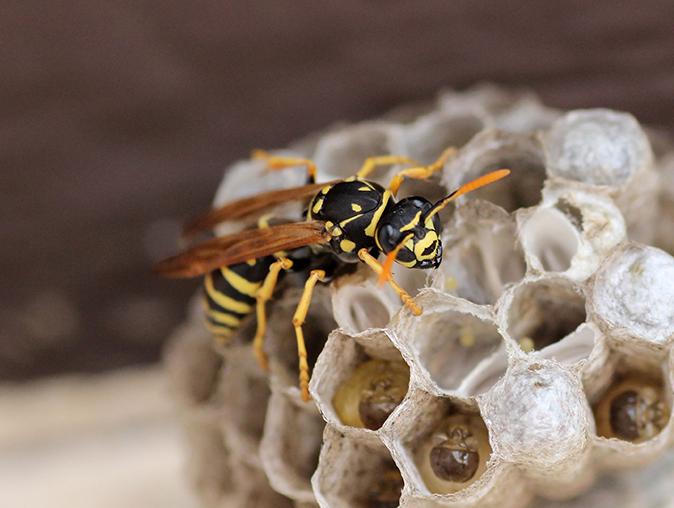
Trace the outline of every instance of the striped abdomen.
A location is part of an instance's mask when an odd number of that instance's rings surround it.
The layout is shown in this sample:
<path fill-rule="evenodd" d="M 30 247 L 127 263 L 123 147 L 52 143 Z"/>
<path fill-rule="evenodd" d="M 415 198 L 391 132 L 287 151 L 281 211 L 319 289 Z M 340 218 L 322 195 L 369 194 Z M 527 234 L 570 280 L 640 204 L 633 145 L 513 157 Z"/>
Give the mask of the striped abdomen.
<path fill-rule="evenodd" d="M 208 274 L 204 280 L 204 288 L 206 308 L 206 323 L 209 329 L 220 339 L 228 339 L 238 328 L 244 318 L 255 310 L 256 294 L 269 271 L 269 267 L 276 259 L 272 256 L 265 257 L 215 270 Z"/>

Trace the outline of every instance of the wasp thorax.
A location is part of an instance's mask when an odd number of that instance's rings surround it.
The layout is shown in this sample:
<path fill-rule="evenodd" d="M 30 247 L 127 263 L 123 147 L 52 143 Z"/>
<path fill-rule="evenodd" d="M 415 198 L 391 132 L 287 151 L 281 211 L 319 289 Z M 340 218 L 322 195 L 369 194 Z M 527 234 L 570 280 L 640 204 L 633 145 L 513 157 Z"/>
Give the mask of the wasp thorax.
<path fill-rule="evenodd" d="M 637 443 L 649 440 L 659 434 L 666 424 L 669 417 L 669 410 L 663 396 L 662 387 L 652 382 L 648 382 L 637 379 L 621 381 L 606 393 L 598 405 L 596 411 L 598 433 L 605 437 L 616 438 Z"/>
<path fill-rule="evenodd" d="M 458 491 L 477 479 L 483 472 L 491 452 L 485 425 L 479 417 L 459 414 L 450 416 L 443 421 L 417 451 L 417 462 L 422 476 L 429 489 L 435 493 L 449 493 Z"/>
<path fill-rule="evenodd" d="M 385 469 L 380 475 L 378 482 L 372 486 L 368 494 L 368 501 L 367 506 L 370 508 L 394 508 L 398 506 L 403 485 L 403 479 L 397 467 L 392 463 L 385 465 Z"/>
<path fill-rule="evenodd" d="M 347 425 L 375 430 L 381 427 L 387 418 L 400 403 L 407 392 L 409 381 L 409 369 L 404 362 L 375 359 L 366 362 L 357 367 L 350 376 L 338 388 L 333 398 L 333 405 L 342 423 Z"/>

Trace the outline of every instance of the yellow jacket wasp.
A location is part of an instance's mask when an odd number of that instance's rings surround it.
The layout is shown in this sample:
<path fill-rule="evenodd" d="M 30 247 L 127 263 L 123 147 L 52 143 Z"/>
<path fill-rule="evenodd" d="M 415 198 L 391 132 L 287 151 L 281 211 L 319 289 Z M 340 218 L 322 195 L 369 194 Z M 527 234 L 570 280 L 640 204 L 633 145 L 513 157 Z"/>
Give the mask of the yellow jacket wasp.
<path fill-rule="evenodd" d="M 268 367 L 263 342 L 266 326 L 265 303 L 271 298 L 280 275 L 286 271 L 305 271 L 309 273 L 302 295 L 293 318 L 299 357 L 299 383 L 303 399 L 308 400 L 309 369 L 302 327 L 308 311 L 314 287 L 319 281 L 327 283 L 343 263 L 364 262 L 394 289 L 407 309 L 417 316 L 423 311 L 390 275 L 393 262 L 409 268 L 429 269 L 438 267 L 442 260 L 441 225 L 438 212 L 460 196 L 501 179 L 510 174 L 508 169 L 496 170 L 465 184 L 435 203 L 417 196 L 394 200 L 404 178 L 426 179 L 441 169 L 456 150 L 449 148 L 431 165 L 407 168 L 397 173 L 387 188 L 365 179 L 378 166 L 394 164 L 415 164 L 407 157 L 385 156 L 368 158 L 355 175 L 348 179 L 315 184 L 316 167 L 311 160 L 271 156 L 264 152 L 256 152 L 253 157 L 264 159 L 270 169 L 305 166 L 310 182 L 305 186 L 263 193 L 236 201 L 206 213 L 186 226 L 186 237 L 206 230 L 225 220 L 235 220 L 291 200 L 310 199 L 304 221 L 274 225 L 261 223 L 259 228 L 208 240 L 156 265 L 155 270 L 166 277 L 204 277 L 207 324 L 218 338 L 226 339 L 237 329 L 243 317 L 256 310 L 258 328 L 252 345 L 261 367 Z M 381 252 L 387 256 L 382 265 L 377 259 Z"/>

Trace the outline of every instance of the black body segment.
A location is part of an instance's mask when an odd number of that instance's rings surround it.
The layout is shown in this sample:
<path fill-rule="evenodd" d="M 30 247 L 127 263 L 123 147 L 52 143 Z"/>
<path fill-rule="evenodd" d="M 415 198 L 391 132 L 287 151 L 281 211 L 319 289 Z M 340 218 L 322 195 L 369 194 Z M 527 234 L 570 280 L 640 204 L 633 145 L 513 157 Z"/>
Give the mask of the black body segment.
<path fill-rule="evenodd" d="M 393 204 L 391 193 L 376 183 L 354 177 L 338 183 L 324 187 L 310 202 L 307 212 L 307 219 L 324 221 L 326 229 L 331 234 L 330 248 L 342 261 L 351 262 L 359 261 L 357 254 L 360 249 L 365 248 L 371 251 L 377 250 L 374 238 L 379 220 Z"/>
<path fill-rule="evenodd" d="M 409 237 L 397 255 L 396 262 L 409 268 L 416 268 L 425 269 L 438 267 L 442 259 L 442 245 L 440 241 L 442 225 L 438 214 L 426 219 L 425 215 L 434 207 L 431 202 L 422 197 L 412 196 L 403 199 L 393 205 L 379 223 L 375 240 L 378 248 L 384 252 L 391 252 L 404 238 Z"/>
<path fill-rule="evenodd" d="M 255 310 L 256 294 L 263 282 L 271 265 L 276 260 L 272 255 L 247 262 L 233 265 L 212 271 L 204 279 L 204 292 L 206 308 L 206 322 L 209 329 L 220 338 L 225 339 L 229 338 L 240 325 L 243 318 Z"/>
<path fill-rule="evenodd" d="M 209 330 L 219 338 L 223 340 L 228 340 L 238 328 L 245 317 L 255 311 L 257 292 L 261 287 L 269 271 L 270 267 L 276 260 L 276 256 L 270 255 L 243 263 L 235 264 L 212 271 L 204 277 L 203 287 L 206 325 Z M 306 273 L 311 269 L 321 269 L 325 271 L 327 280 L 331 279 L 340 266 L 338 259 L 329 252 L 317 256 L 307 247 L 284 253 L 293 263 L 292 267 L 288 272 L 299 273 Z M 285 276 L 287 271 L 282 271 L 277 275 L 280 282 Z"/>

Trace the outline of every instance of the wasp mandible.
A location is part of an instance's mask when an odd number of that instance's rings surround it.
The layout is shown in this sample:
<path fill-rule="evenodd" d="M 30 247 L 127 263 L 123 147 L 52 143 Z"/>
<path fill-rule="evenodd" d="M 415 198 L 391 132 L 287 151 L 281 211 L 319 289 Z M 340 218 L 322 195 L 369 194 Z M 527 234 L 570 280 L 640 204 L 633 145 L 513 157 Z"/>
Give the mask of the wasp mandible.
<path fill-rule="evenodd" d="M 257 228 L 208 240 L 157 264 L 154 270 L 167 277 L 204 277 L 207 324 L 218 338 L 225 340 L 238 328 L 242 318 L 256 310 L 257 328 L 253 343 L 255 354 L 261 366 L 267 368 L 264 340 L 266 325 L 266 303 L 272 296 L 280 276 L 287 271 L 308 271 L 303 293 L 293 317 L 299 360 L 299 383 L 303 400 L 309 400 L 309 366 L 302 327 L 307 315 L 315 285 L 319 282 L 329 282 L 342 264 L 363 262 L 398 294 L 404 306 L 416 316 L 423 311 L 390 274 L 394 262 L 409 268 L 426 269 L 437 268 L 442 260 L 441 223 L 438 213 L 459 196 L 500 180 L 509 174 L 507 168 L 493 171 L 465 184 L 435 203 L 417 195 L 396 201 L 395 196 L 405 178 L 426 180 L 443 168 L 448 159 L 454 155 L 456 149 L 448 148 L 431 165 L 409 167 L 397 173 L 387 188 L 366 179 L 377 167 L 394 164 L 415 165 L 408 157 L 388 155 L 368 158 L 353 177 L 319 184 L 315 183 L 316 167 L 312 160 L 275 156 L 258 150 L 252 157 L 266 161 L 267 167 L 273 170 L 302 166 L 307 169 L 308 185 L 263 193 L 236 201 L 210 211 L 188 224 L 184 232 L 188 238 L 225 220 L 235 220 L 288 201 L 309 199 L 303 221 L 273 225 L 262 219 Z M 378 261 L 379 253 L 387 255 L 383 264 Z"/>

